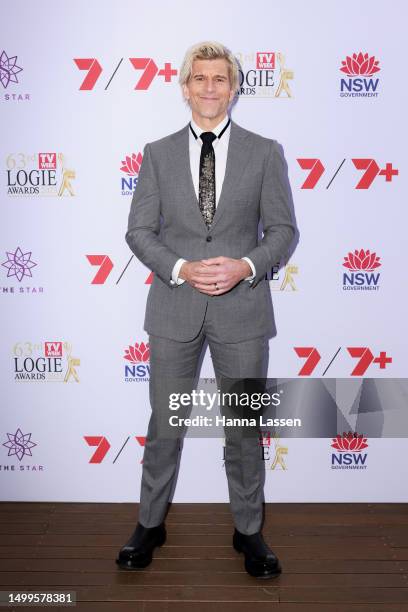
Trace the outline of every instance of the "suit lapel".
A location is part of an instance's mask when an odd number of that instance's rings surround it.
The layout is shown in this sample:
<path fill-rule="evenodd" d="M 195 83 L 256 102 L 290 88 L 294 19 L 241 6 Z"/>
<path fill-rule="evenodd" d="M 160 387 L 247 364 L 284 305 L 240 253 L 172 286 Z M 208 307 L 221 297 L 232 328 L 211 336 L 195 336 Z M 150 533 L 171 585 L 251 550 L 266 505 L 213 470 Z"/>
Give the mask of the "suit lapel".
<path fill-rule="evenodd" d="M 207 228 L 203 217 L 199 208 L 198 200 L 195 192 L 193 180 L 191 172 L 191 167 L 189 151 L 189 124 L 186 126 L 175 135 L 174 144 L 174 149 L 175 161 L 177 165 L 177 175 L 180 179 L 180 184 L 185 185 L 188 199 L 188 205 L 193 207 L 194 213 L 198 221 L 207 233 Z"/>
<path fill-rule="evenodd" d="M 211 227 L 211 231 L 229 206 L 233 206 L 233 197 L 234 191 L 238 184 L 250 153 L 246 144 L 246 132 L 231 120 L 231 129 L 227 157 L 225 174 L 221 192 Z"/>

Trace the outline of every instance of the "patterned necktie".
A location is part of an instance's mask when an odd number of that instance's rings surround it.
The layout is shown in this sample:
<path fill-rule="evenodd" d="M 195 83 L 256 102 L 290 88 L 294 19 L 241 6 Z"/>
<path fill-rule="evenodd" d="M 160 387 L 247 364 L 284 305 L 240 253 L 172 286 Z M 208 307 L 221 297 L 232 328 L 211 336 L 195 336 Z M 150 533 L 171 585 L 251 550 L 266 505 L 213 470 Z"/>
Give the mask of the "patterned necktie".
<path fill-rule="evenodd" d="M 210 228 L 215 212 L 216 197 L 215 180 L 215 155 L 212 142 L 218 137 L 212 132 L 203 132 L 200 136 L 203 143 L 201 149 L 199 175 L 199 206 L 208 230 Z"/>
<path fill-rule="evenodd" d="M 199 175 L 199 206 L 208 230 L 210 228 L 215 212 L 216 197 L 215 180 L 215 155 L 212 143 L 217 137 L 213 132 L 203 132 L 200 136 L 203 143 L 201 149 Z M 230 117 L 226 124 L 219 134 L 218 139 L 220 139 L 231 123 Z M 198 138 L 190 122 L 189 126 L 194 138 Z"/>

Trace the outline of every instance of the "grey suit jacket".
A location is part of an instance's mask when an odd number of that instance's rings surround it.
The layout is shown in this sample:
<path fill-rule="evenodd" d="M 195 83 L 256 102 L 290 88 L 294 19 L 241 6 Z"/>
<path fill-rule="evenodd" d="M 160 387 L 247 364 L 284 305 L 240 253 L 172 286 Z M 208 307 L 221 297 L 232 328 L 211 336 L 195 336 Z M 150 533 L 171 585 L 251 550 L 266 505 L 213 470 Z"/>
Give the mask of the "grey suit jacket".
<path fill-rule="evenodd" d="M 200 330 L 209 300 L 217 327 L 218 342 L 233 343 L 261 336 L 270 337 L 276 333 L 269 283 L 264 274 L 284 259 L 295 232 L 289 206 L 289 191 L 286 162 L 277 142 L 248 131 L 232 121 L 225 176 L 219 200 L 210 230 L 206 226 L 198 205 L 191 173 L 189 155 L 189 129 L 188 125 L 175 133 L 146 145 L 137 185 L 132 200 L 125 239 L 133 253 L 155 274 L 147 299 L 144 328 L 148 333 L 181 341 L 191 341 Z M 224 294 L 211 297 L 198 291 L 187 282 L 176 286 L 170 283 L 172 270 L 177 259 L 198 260 L 222 255 L 233 258 L 249 257 L 255 265 L 256 276 L 252 284 L 244 280 Z M 263 238 L 259 240 L 259 221 L 262 221 Z"/>

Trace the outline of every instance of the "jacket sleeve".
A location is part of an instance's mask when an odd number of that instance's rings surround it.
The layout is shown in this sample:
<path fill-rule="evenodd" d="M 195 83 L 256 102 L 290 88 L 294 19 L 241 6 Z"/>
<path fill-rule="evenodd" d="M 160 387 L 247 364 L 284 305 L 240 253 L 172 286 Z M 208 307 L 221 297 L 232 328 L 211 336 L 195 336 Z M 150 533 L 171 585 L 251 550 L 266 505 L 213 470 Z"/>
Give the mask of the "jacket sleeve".
<path fill-rule="evenodd" d="M 293 223 L 289 205 L 290 201 L 290 191 L 287 170 L 287 165 L 280 147 L 276 141 L 271 140 L 270 150 L 265 169 L 261 192 L 260 211 L 264 234 L 260 244 L 247 254 L 255 266 L 256 275 L 251 285 L 253 289 L 257 284 L 273 266 L 278 265 L 287 255 L 289 247 L 295 235 L 295 227 Z"/>
<path fill-rule="evenodd" d="M 178 287 L 170 282 L 173 268 L 180 256 L 164 245 L 159 237 L 160 227 L 160 193 L 151 157 L 150 144 L 145 144 L 142 163 L 140 168 L 137 186 L 133 195 L 128 221 L 128 228 L 125 236 L 125 240 L 136 257 L 163 280 L 170 288 Z"/>

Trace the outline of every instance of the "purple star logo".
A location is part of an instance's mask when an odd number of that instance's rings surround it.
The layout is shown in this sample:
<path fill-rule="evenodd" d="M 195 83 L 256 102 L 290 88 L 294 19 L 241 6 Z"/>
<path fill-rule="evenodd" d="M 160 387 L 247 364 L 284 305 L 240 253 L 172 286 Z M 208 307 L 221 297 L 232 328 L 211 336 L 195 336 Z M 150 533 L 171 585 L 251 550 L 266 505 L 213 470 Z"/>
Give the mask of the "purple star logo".
<path fill-rule="evenodd" d="M 15 433 L 16 434 L 7 433 L 8 441 L 2 445 L 8 448 L 8 457 L 15 455 L 21 461 L 25 455 L 32 456 L 31 448 L 37 446 L 37 444 L 30 441 L 31 433 L 27 434 L 23 434 L 19 427 Z"/>
<path fill-rule="evenodd" d="M 4 88 L 7 88 L 10 82 L 18 84 L 17 74 L 23 70 L 22 68 L 16 65 L 17 57 L 18 56 L 8 57 L 5 51 L 3 51 L 0 56 L 0 80 Z"/>
<path fill-rule="evenodd" d="M 7 278 L 8 277 L 16 276 L 20 283 L 25 276 L 32 277 L 31 268 L 37 265 L 36 263 L 31 260 L 31 256 L 32 252 L 23 253 L 19 246 L 15 252 L 6 252 L 8 259 L 0 265 L 8 268 Z"/>

